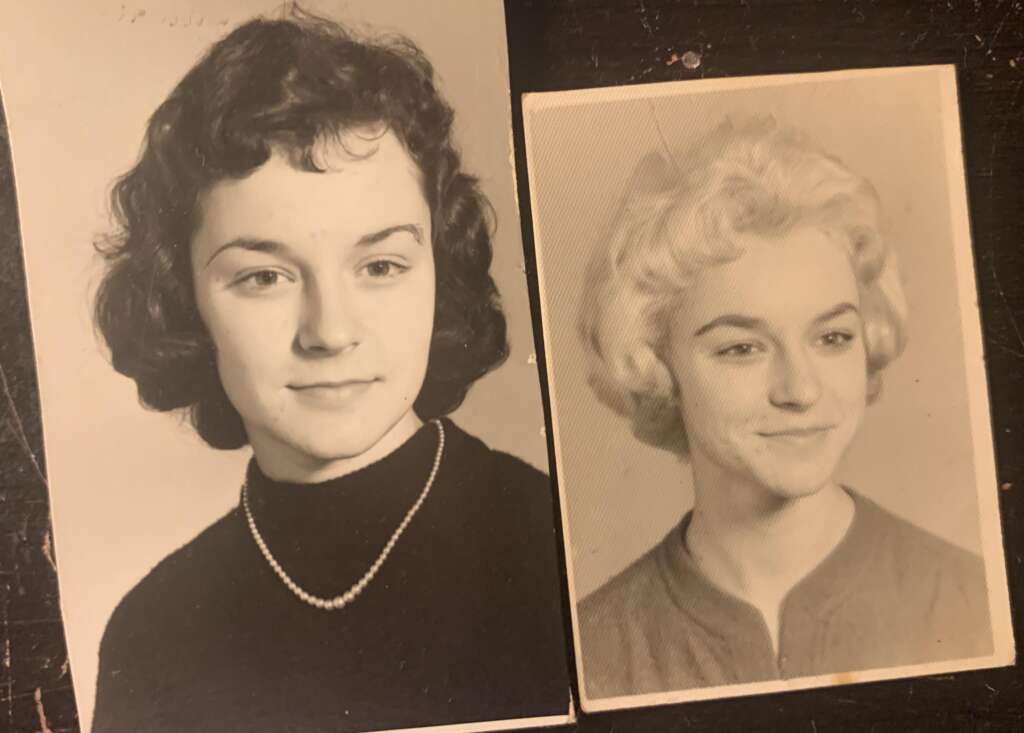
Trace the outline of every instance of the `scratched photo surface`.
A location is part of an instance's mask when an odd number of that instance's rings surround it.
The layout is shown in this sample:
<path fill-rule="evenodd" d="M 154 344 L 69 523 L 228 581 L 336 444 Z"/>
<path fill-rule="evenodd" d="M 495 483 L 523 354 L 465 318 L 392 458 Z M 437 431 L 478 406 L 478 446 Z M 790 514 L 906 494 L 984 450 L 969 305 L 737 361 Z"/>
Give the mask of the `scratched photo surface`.
<path fill-rule="evenodd" d="M 921 67 L 676 83 L 525 95 L 524 124 L 547 367 L 582 706 L 587 711 L 794 689 L 1012 664 L 1013 652 L 953 67 Z"/>
<path fill-rule="evenodd" d="M 82 730 L 93 725 L 98 679 L 111 690 L 110 715 L 97 730 L 231 729 L 187 711 L 216 710 L 247 730 L 284 726 L 359 730 L 457 724 L 523 726 L 563 721 L 570 709 L 553 491 L 547 479 L 548 459 L 512 170 L 507 58 L 502 3 L 316 0 L 301 4 L 232 0 L 119 2 L 104 0 L 79 7 L 51 1 L 0 12 L 0 70 L 15 165 L 40 391 L 62 610 Z M 304 601 L 273 573 L 240 513 L 240 491 L 253 451 L 212 449 L 181 411 L 144 409 L 135 382 L 112 369 L 109 348 L 93 319 L 94 298 L 106 271 L 95 244 L 108 245 L 118 237 L 110 200 L 112 184 L 138 162 L 150 116 L 213 44 L 256 15 L 271 19 L 305 11 L 343 24 L 358 36 L 405 35 L 434 67 L 438 89 L 454 110 L 453 138 L 464 175 L 455 182 L 475 208 L 445 210 L 449 229 L 480 216 L 477 233 L 486 231 L 486 207 L 472 192 L 471 176 L 494 210 L 490 268 L 507 324 L 508 357 L 502 361 L 498 325 L 490 324 L 494 354 L 442 431 L 426 424 L 395 452 L 423 459 L 408 474 L 413 493 L 389 500 L 388 514 L 351 530 L 376 548 L 364 559 L 340 553 L 317 585 L 316 567 L 288 566 L 290 554 L 345 533 L 358 518 L 319 523 L 287 542 L 271 541 L 276 517 L 264 517 L 265 542 L 301 588 L 328 599 L 359 581 L 416 498 L 422 498 L 377 575 L 353 590 L 351 606 L 328 611 Z M 308 170 L 311 165 L 275 151 L 271 178 L 303 180 L 304 191 L 268 184 L 259 205 L 231 203 L 259 182 L 246 174 L 219 189 L 222 205 L 205 198 L 207 221 L 303 226 L 304 208 L 338 227 L 387 205 L 411 205 L 416 223 L 388 232 L 395 248 L 358 271 L 376 283 L 403 275 L 431 232 L 428 186 L 393 133 L 343 139 L 356 153 L 327 143 L 309 153 L 323 168 L 397 165 L 368 176 L 367 201 L 336 216 L 310 202 L 346 193 Z M 113 661 L 101 670 L 101 639 L 122 599 L 168 556 L 226 516 L 237 525 L 236 551 L 245 555 L 273 602 L 246 588 L 249 576 L 222 575 L 213 557 L 192 580 L 211 595 L 241 599 L 233 617 L 242 630 L 257 616 L 274 628 L 257 644 L 230 630 L 200 653 L 195 642 L 211 612 L 198 603 L 185 614 L 173 593 L 138 606 L 154 620 L 118 638 L 128 657 L 152 650 L 151 670 L 169 669 L 169 679 L 134 680 Z M 357 656 L 325 642 L 317 662 L 304 665 L 298 650 L 328 616 L 341 626 L 337 639 L 351 639 L 359 630 L 345 619 L 390 613 L 431 643 L 405 645 L 382 625 L 367 636 Z M 420 301 L 398 301 L 407 321 L 372 332 L 424 368 L 431 318 L 432 278 L 425 278 Z M 310 306 L 295 348 L 318 354 L 359 348 L 327 342 L 350 325 L 323 301 Z M 230 342 L 230 323 L 217 348 L 249 355 L 281 345 L 270 322 L 257 314 L 242 338 Z M 291 283 L 299 277 L 279 259 L 245 278 L 250 294 Z M 397 704 L 381 706 L 370 693 L 347 704 L 325 655 L 332 655 L 354 680 Z M 481 259 L 437 289 L 461 279 L 481 289 L 460 306 L 468 320 L 487 293 Z M 476 481 L 487 488 L 476 505 L 446 505 L 444 491 L 470 491 Z M 366 473 L 379 479 L 380 497 L 399 479 L 386 472 L 388 461 L 367 459 Z M 491 543 L 469 567 L 445 562 L 476 542 Z M 164 706 L 185 674 L 199 679 L 189 698 Z M 180 652 L 149 637 L 168 627 L 181 632 Z M 311 248 L 301 266 L 337 285 Z M 519 600 L 488 611 L 488 594 L 513 590 Z M 155 135 L 177 135 L 176 125 L 203 124 L 201 115 L 156 128 Z M 275 667 L 265 648 L 283 648 L 295 657 Z M 245 244 L 239 258 L 277 255 Z M 360 244 L 369 252 L 382 238 L 376 228 Z M 434 456 L 442 456 L 432 489 L 426 482 Z M 168 698 L 134 699 L 164 685 Z M 518 614 L 526 631 L 509 630 L 509 613 Z M 521 576 L 504 564 L 530 557 Z M 384 591 L 391 594 L 386 613 L 373 605 Z M 401 73 L 384 63 L 369 76 Z M 263 687 L 278 676 L 283 680 L 271 696 Z M 424 597 L 402 598 L 404 582 Z M 304 74 L 317 77 L 316 64 L 307 60 Z M 319 707 L 333 718 L 307 717 Z M 259 84 L 247 93 L 260 104 Z M 445 658 L 463 665 L 442 670 Z"/>

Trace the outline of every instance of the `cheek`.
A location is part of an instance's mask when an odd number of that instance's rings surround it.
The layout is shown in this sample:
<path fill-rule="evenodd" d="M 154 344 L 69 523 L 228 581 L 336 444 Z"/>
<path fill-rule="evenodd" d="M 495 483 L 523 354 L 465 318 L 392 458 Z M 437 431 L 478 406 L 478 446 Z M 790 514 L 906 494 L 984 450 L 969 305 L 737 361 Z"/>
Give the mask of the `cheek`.
<path fill-rule="evenodd" d="M 373 316 L 370 330 L 375 336 L 376 340 L 386 348 L 387 352 L 408 362 L 409 368 L 427 359 L 434 326 L 434 284 L 431 280 L 415 282 L 416 287 L 397 292 L 385 302 L 378 302 L 372 305 Z"/>
<path fill-rule="evenodd" d="M 681 408 L 688 433 L 725 434 L 735 428 L 749 425 L 763 409 L 766 401 L 763 369 L 753 366 L 737 369 L 717 364 L 694 364 L 680 375 L 683 379 L 679 383 Z"/>
<path fill-rule="evenodd" d="M 867 373 L 863 350 L 857 349 L 834 361 L 830 361 L 822 371 L 822 378 L 833 398 L 849 412 L 859 413 L 864 411 L 867 398 Z"/>
<path fill-rule="evenodd" d="M 234 307 L 229 303 L 212 301 L 215 307 L 207 309 L 202 315 L 215 348 L 218 368 L 224 386 L 230 392 L 235 387 L 257 381 L 276 371 L 278 366 L 291 352 L 295 333 L 286 309 L 245 309 Z"/>
<path fill-rule="evenodd" d="M 401 344 L 406 351 L 414 349 L 425 340 L 429 340 L 432 334 L 434 312 L 432 302 L 419 305 L 417 301 L 411 299 L 407 302 L 401 303 L 387 319 L 386 331 L 392 341 Z"/>
<path fill-rule="evenodd" d="M 268 395 L 267 388 L 278 384 L 281 380 L 276 366 L 281 358 L 270 349 L 266 335 L 254 339 L 236 331 L 220 333 L 220 339 L 215 335 L 214 340 L 217 350 L 217 365 L 222 385 L 237 409 L 241 410 L 240 402 L 263 401 Z"/>

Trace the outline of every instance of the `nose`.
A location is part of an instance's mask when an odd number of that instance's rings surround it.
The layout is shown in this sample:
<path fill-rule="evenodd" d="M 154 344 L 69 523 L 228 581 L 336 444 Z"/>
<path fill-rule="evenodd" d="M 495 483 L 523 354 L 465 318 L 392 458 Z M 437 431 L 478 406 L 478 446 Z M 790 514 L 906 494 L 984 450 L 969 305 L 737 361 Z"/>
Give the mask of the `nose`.
<path fill-rule="evenodd" d="M 310 353 L 334 354 L 355 348 L 361 340 L 361 320 L 355 300 L 342 283 L 333 283 L 320 280 L 309 282 L 303 294 L 297 339 L 298 350 Z"/>
<path fill-rule="evenodd" d="M 783 409 L 802 411 L 814 405 L 821 396 L 821 380 L 812 358 L 802 349 L 795 349 L 780 355 L 776 362 L 774 376 L 770 391 L 769 398 L 772 404 Z"/>

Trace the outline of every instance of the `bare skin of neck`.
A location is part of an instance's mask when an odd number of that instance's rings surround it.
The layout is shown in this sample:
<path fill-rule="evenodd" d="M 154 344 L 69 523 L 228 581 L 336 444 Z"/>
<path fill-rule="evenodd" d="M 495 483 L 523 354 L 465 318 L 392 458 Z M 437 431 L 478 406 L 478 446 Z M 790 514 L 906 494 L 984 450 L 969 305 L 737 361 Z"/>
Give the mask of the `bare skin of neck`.
<path fill-rule="evenodd" d="M 725 476 L 695 455 L 692 459 L 695 490 L 695 505 L 685 539 L 689 553 L 706 578 L 719 588 L 755 607 L 763 616 L 776 657 L 779 653 L 780 612 L 787 594 L 804 578 L 812 572 L 843 539 L 853 519 L 854 509 L 851 497 L 833 481 L 825 484 L 817 491 L 796 497 L 785 497 L 735 477 Z"/>

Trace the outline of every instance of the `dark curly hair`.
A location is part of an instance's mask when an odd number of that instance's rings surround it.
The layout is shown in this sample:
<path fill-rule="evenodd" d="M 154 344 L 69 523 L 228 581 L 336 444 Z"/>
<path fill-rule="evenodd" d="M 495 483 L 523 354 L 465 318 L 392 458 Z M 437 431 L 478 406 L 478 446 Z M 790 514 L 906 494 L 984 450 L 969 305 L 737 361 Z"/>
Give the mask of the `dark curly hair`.
<path fill-rule="evenodd" d="M 364 39 L 331 21 L 297 11 L 288 20 L 250 20 L 216 43 L 180 82 L 149 120 L 140 160 L 114 184 L 111 199 L 117 231 L 96 244 L 108 266 L 95 298 L 95 322 L 110 350 L 113 367 L 136 382 L 141 403 L 162 412 L 184 407 L 201 438 L 216 448 L 233 449 L 249 442 L 240 416 L 229 401 L 217 373 L 214 345 L 197 312 L 189 249 L 203 192 L 219 180 L 244 177 L 268 160 L 273 150 L 285 150 L 302 169 L 318 170 L 313 146 L 347 130 L 374 127 L 396 134 L 422 173 L 424 194 L 432 216 L 432 240 L 436 272 L 435 319 L 426 378 L 413 408 L 423 420 L 437 417 L 458 408 L 473 382 L 503 362 L 508 353 L 505 321 L 490 272 L 493 210 L 472 176 L 465 174 L 452 138 L 453 111 L 436 88 L 433 67 L 416 44 L 402 37 Z"/>

